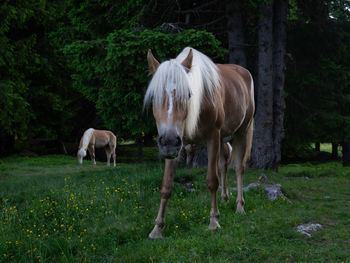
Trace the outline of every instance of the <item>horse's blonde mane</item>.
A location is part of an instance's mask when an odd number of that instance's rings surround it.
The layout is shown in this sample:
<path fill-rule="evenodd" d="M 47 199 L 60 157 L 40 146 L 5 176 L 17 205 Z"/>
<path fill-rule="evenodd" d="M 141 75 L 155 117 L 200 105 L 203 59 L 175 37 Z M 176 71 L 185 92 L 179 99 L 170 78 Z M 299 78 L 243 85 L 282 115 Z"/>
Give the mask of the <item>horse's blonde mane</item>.
<path fill-rule="evenodd" d="M 79 146 L 80 148 L 78 152 L 79 155 L 81 156 L 85 156 L 86 154 L 86 150 L 88 146 L 94 131 L 94 129 L 92 128 L 90 128 L 85 131 L 81 140 L 81 142 Z"/>
<path fill-rule="evenodd" d="M 207 56 L 192 48 L 186 47 L 176 58 L 165 62 L 161 63 L 153 77 L 148 87 L 144 100 L 144 108 L 148 107 L 151 103 L 157 107 L 162 105 L 165 96 L 174 89 L 176 89 L 175 103 L 179 103 L 187 109 L 188 114 L 185 123 L 185 132 L 188 137 L 192 138 L 196 130 L 201 108 L 204 92 L 207 98 L 214 103 L 215 99 L 216 90 L 220 89 L 220 81 L 217 66 Z M 189 53 L 191 48 L 193 53 L 192 65 L 188 73 L 181 63 L 185 60 Z"/>

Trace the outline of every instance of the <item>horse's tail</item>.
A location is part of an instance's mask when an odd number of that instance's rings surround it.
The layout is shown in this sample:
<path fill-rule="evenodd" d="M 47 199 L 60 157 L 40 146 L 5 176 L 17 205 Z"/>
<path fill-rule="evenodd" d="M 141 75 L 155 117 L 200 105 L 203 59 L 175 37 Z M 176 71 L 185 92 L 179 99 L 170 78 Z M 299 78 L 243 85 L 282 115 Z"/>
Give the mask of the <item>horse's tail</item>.
<path fill-rule="evenodd" d="M 250 98 L 253 109 L 253 115 L 251 119 L 247 129 L 246 140 L 246 149 L 243 161 L 245 165 L 246 161 L 247 162 L 250 157 L 251 153 L 253 136 L 254 124 L 255 105 L 254 96 L 254 81 L 252 76 L 250 73 L 250 79 L 251 83 L 250 88 Z"/>
<path fill-rule="evenodd" d="M 232 165 L 233 161 L 232 155 L 233 157 L 233 152 L 232 152 L 233 150 L 231 144 L 228 142 L 226 143 L 228 147 L 228 160 L 227 158 L 228 162 L 228 166 Z"/>
<path fill-rule="evenodd" d="M 94 131 L 94 129 L 93 128 L 89 128 L 89 129 L 85 131 L 82 138 L 81 139 L 79 147 L 78 155 L 85 157 L 86 155 L 86 150 L 88 146 Z"/>
<path fill-rule="evenodd" d="M 249 125 L 247 130 L 246 141 L 246 150 L 244 156 L 243 161 L 244 165 L 248 160 L 250 158 L 252 145 L 253 135 L 254 123 L 254 119 L 252 119 Z"/>

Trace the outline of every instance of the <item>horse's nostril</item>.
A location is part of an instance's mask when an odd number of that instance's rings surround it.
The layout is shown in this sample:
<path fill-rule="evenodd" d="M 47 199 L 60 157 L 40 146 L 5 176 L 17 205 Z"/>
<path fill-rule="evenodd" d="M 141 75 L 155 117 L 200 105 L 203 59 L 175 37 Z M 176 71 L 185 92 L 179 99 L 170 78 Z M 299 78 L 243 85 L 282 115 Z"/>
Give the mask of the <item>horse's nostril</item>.
<path fill-rule="evenodd" d="M 162 145 L 163 145 L 164 140 L 163 136 L 160 136 L 159 139 L 159 144 Z"/>
<path fill-rule="evenodd" d="M 175 146 L 181 146 L 181 138 L 178 136 L 177 135 Z"/>

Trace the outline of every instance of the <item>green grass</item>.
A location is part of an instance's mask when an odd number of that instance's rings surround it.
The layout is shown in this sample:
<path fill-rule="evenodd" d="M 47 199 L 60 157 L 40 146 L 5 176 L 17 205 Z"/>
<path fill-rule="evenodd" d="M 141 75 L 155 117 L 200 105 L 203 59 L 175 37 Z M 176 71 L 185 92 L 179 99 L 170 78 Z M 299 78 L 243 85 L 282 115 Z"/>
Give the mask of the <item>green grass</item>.
<path fill-rule="evenodd" d="M 221 229 L 214 232 L 208 231 L 210 202 L 209 195 L 205 182 L 205 170 L 193 170 L 179 169 L 176 178 L 184 177 L 193 183 L 195 192 L 187 192 L 180 183 L 175 183 L 174 191 L 168 205 L 165 229 L 163 231 L 163 240 L 151 241 L 147 237 L 153 227 L 158 208 L 160 196 L 159 192 L 163 171 L 163 164 L 156 162 L 140 164 L 118 164 L 116 168 L 107 168 L 104 163 L 98 163 L 96 167 L 91 167 L 89 160 L 79 167 L 74 157 L 54 156 L 24 157 L 14 156 L 0 160 L 0 196 L 1 200 L 0 233 L 0 262 L 350 262 L 350 168 L 344 168 L 337 162 L 315 165 L 308 163 L 282 166 L 279 173 L 263 172 L 269 176 L 269 182 L 281 183 L 284 193 L 294 203 L 290 204 L 282 199 L 272 202 L 267 200 L 263 192 L 259 190 L 245 193 L 246 207 L 246 215 L 235 214 L 235 192 L 227 203 L 219 202 Z M 309 238 L 296 232 L 296 225 L 310 222 L 323 224 L 323 229 Z M 244 179 L 244 185 L 255 182 L 263 171 L 249 170 Z M 234 173 L 229 171 L 229 187 L 235 186 Z"/>

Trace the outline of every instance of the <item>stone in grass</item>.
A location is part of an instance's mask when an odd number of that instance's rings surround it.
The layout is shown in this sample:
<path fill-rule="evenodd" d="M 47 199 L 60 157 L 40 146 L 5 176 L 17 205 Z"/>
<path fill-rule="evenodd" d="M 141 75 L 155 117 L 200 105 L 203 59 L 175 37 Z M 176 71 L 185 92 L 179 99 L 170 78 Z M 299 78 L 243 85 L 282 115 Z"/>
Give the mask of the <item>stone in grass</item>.
<path fill-rule="evenodd" d="M 281 184 L 268 184 L 264 185 L 264 190 L 268 198 L 268 200 L 276 200 L 282 197 L 283 196 L 284 198 L 284 196 L 281 189 Z"/>
<path fill-rule="evenodd" d="M 258 189 L 261 185 L 260 183 L 250 183 L 248 186 L 244 187 L 243 186 L 243 191 L 246 192 L 252 189 L 254 189 L 254 190 Z M 235 192 L 237 191 L 237 188 L 236 187 L 232 187 L 231 190 Z M 221 190 L 221 186 L 219 186 L 220 191 Z"/>
<path fill-rule="evenodd" d="M 191 192 L 195 191 L 195 189 L 194 189 L 192 181 L 188 180 L 190 179 L 184 178 L 176 178 L 175 181 L 176 182 L 180 184 L 184 187 L 186 191 Z"/>
<path fill-rule="evenodd" d="M 246 192 L 253 189 L 255 190 L 261 187 L 263 188 L 265 193 L 267 196 L 268 200 L 272 200 L 270 201 L 276 200 L 282 197 L 288 201 L 288 202 L 292 202 L 289 200 L 288 200 L 282 192 L 282 189 L 281 184 L 268 184 L 254 183 L 250 183 L 248 186 L 244 187 L 243 186 L 243 191 Z M 237 189 L 238 188 L 234 187 L 230 189 L 233 191 L 237 191 Z"/>
<path fill-rule="evenodd" d="M 322 225 L 317 223 L 310 223 L 308 224 L 302 224 L 297 226 L 297 232 L 298 232 L 309 237 L 311 237 L 313 232 L 314 232 L 318 231 L 322 229 Z"/>

